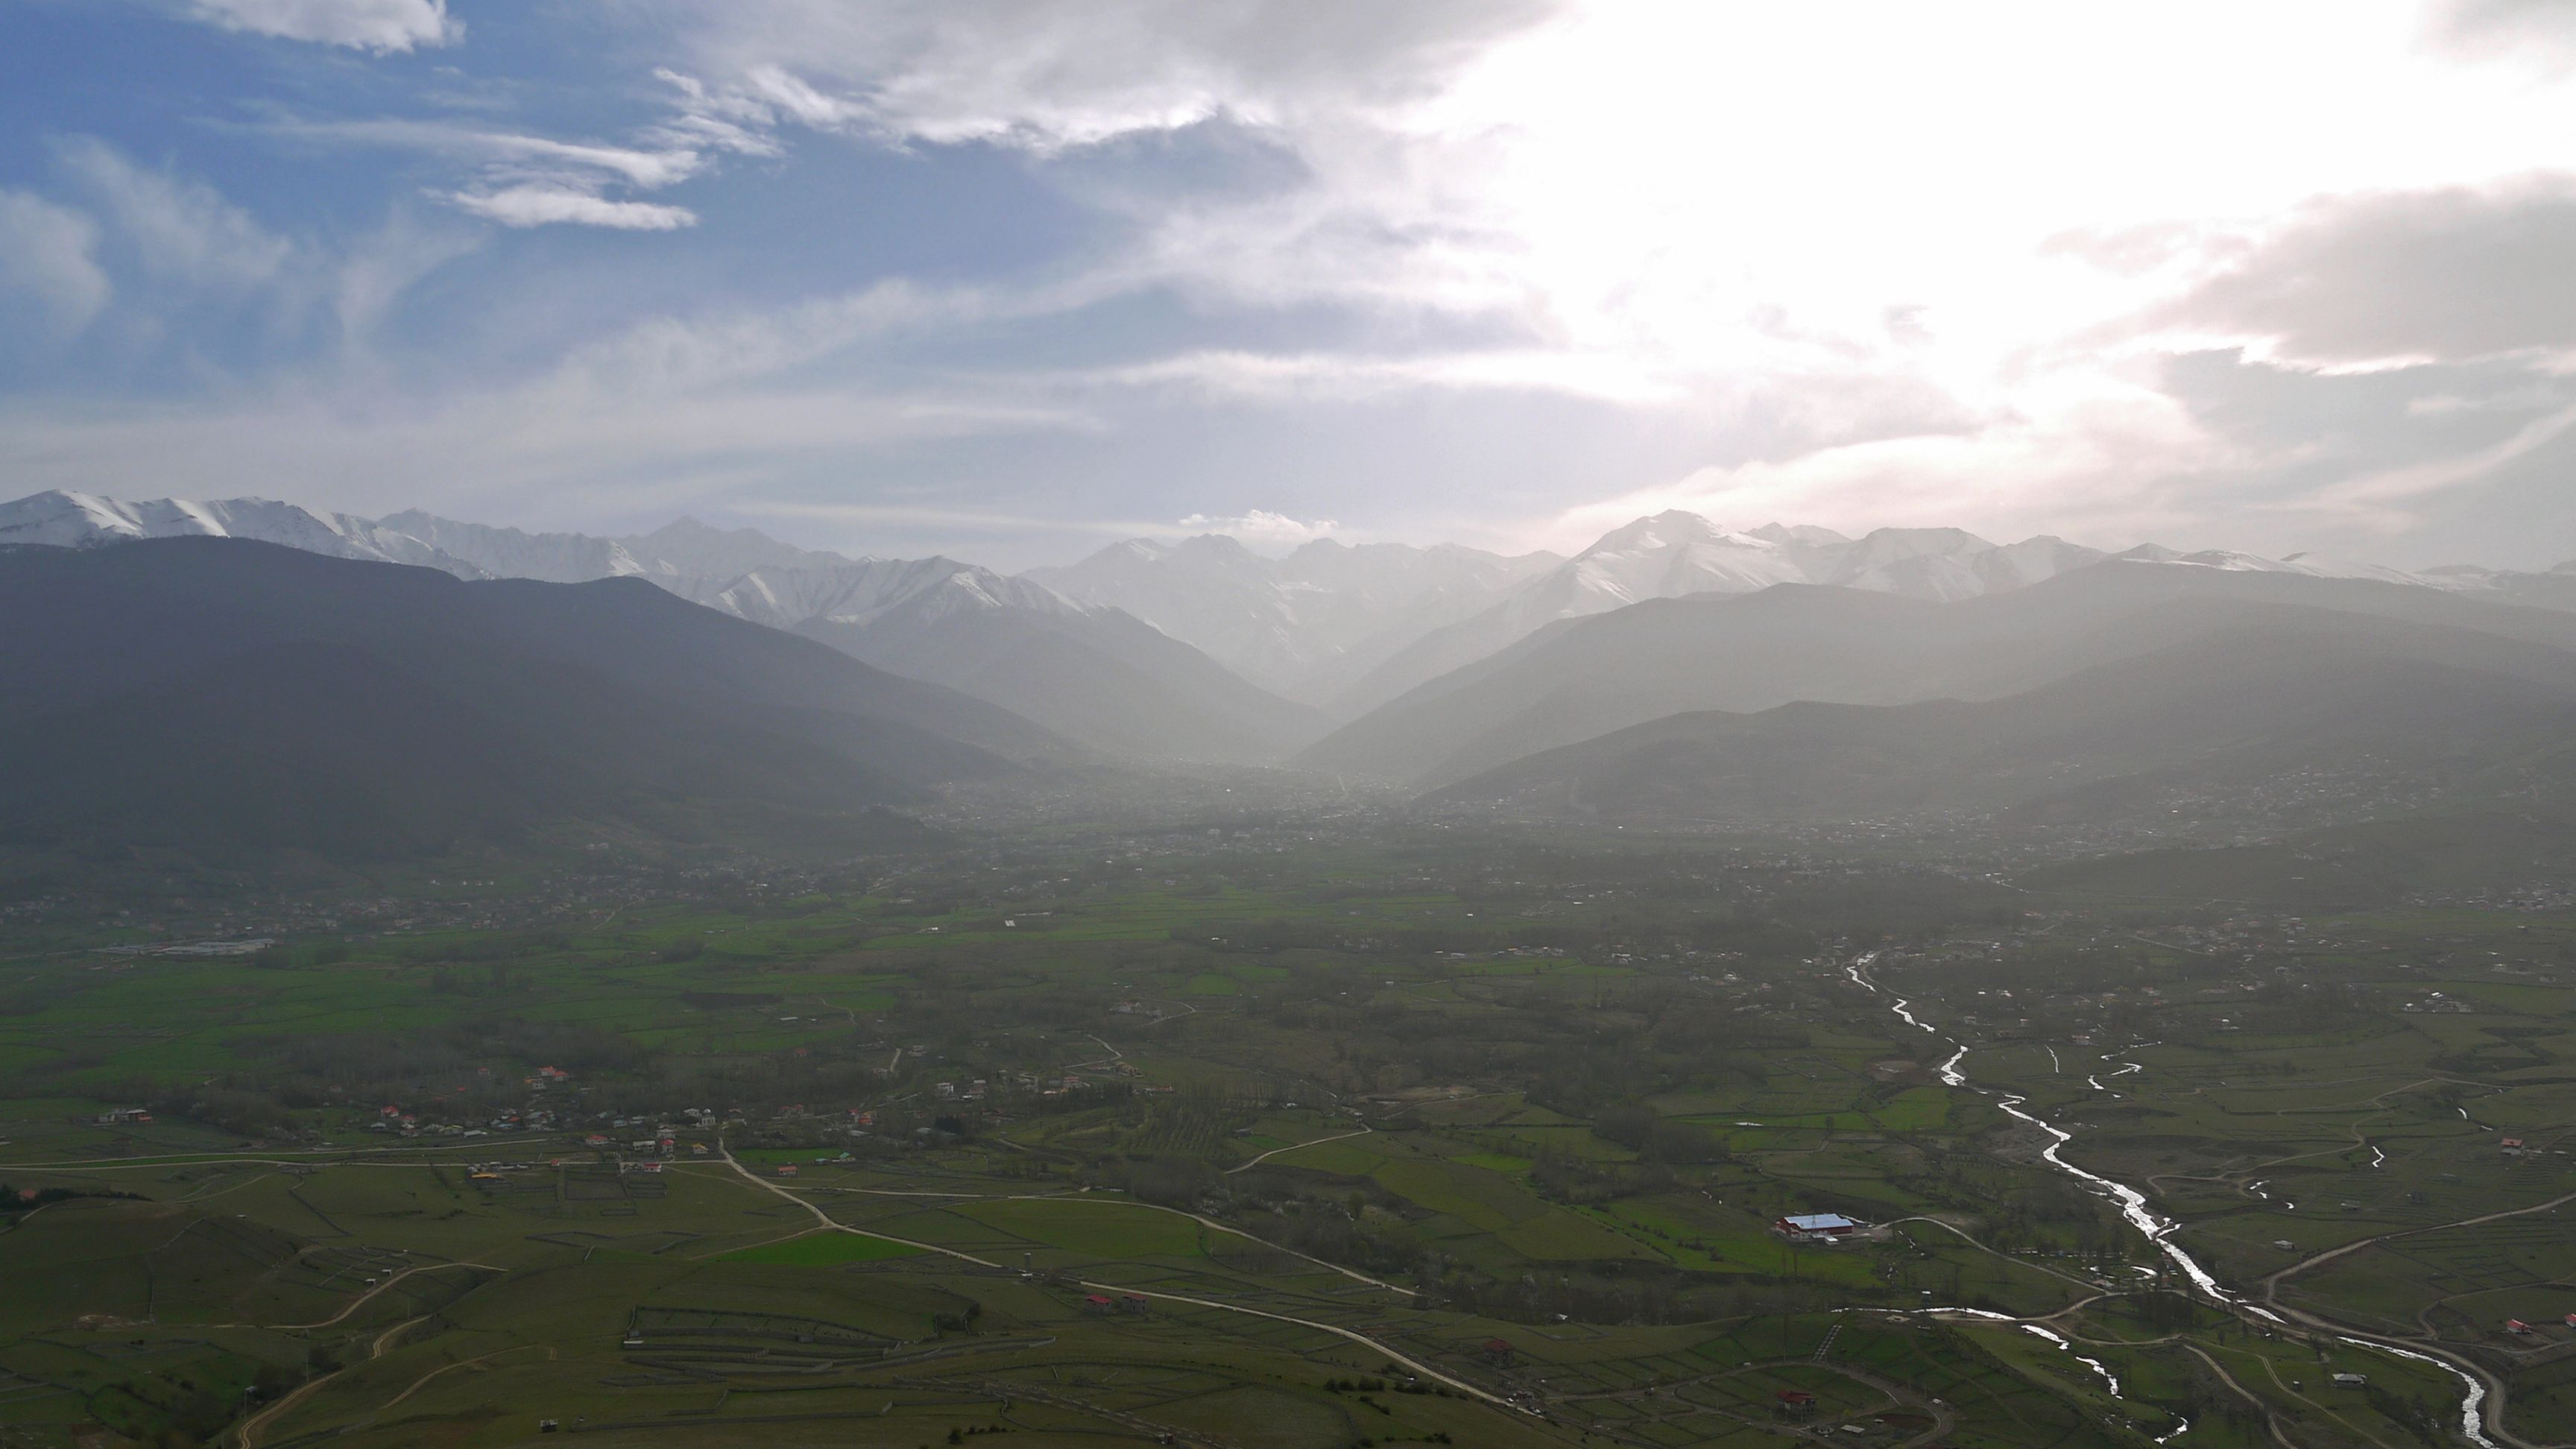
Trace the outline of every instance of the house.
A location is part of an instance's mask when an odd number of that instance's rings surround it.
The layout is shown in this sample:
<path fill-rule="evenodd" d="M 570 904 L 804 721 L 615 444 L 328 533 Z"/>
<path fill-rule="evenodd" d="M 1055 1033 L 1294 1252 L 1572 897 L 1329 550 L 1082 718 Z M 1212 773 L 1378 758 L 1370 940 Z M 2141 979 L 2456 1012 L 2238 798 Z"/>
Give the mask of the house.
<path fill-rule="evenodd" d="M 1838 1213 L 1785 1216 L 1774 1221 L 1774 1230 L 1793 1240 L 1833 1240 L 1848 1236 L 1864 1228 L 1866 1224 Z"/>
<path fill-rule="evenodd" d="M 1792 1389 L 1779 1391 L 1776 1396 L 1779 1410 L 1784 1413 L 1796 1415 L 1808 1415 L 1815 1412 L 1817 1402 L 1814 1393 Z"/>
<path fill-rule="evenodd" d="M 2359 1388 L 2368 1386 L 2366 1376 L 2358 1373 L 2340 1372 L 2332 1375 L 2332 1382 L 2338 1386 Z"/>
<path fill-rule="evenodd" d="M 1121 1311 L 1138 1316 L 1144 1316 L 1149 1312 L 1150 1301 L 1141 1294 L 1128 1293 L 1121 1296 L 1118 1305 Z"/>
<path fill-rule="evenodd" d="M 1105 1295 L 1095 1293 L 1086 1296 L 1082 1304 L 1083 1312 L 1095 1314 L 1105 1314 L 1114 1307 L 1112 1300 Z"/>
<path fill-rule="evenodd" d="M 2530 1334 L 2531 1330 L 2528 1324 L 2518 1319 L 2507 1320 L 2504 1326 L 2507 1333 L 2520 1336 L 2526 1336 Z"/>
<path fill-rule="evenodd" d="M 1516 1351 L 1514 1347 L 1509 1341 L 1498 1338 L 1490 1338 L 1481 1345 L 1482 1353 L 1488 1362 L 1498 1367 L 1508 1366 L 1513 1362 Z"/>

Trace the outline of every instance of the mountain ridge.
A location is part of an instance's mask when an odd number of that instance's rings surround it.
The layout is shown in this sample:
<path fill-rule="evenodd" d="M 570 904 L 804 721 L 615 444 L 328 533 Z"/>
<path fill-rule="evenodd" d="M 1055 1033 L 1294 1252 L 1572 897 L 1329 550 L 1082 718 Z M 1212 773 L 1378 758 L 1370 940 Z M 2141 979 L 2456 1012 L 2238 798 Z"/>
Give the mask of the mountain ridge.
<path fill-rule="evenodd" d="M 2187 604 L 2210 616 L 2301 606 L 2442 625 L 2557 648 L 2576 647 L 2576 615 L 2489 598 L 2368 580 L 2119 560 L 2077 569 L 2029 588 L 1942 603 L 1834 586 L 1785 585 L 1750 594 L 1699 594 L 1553 623 L 1511 646 L 1421 686 L 1319 741 L 1297 757 L 1305 767 L 1437 788 L 1525 756 L 1687 711 L 1758 712 L 1800 701 L 1894 706 L 1939 697 L 1978 699 L 2026 689 L 2092 664 L 2137 654 L 2185 615 L 2160 607 Z"/>
<path fill-rule="evenodd" d="M 1275 760 L 1324 732 L 1322 717 L 1264 691 L 1118 610 L 1073 603 L 1039 584 L 950 559 L 860 559 L 794 547 L 752 530 L 722 530 L 685 518 L 648 534 L 617 537 L 525 531 L 449 520 L 415 509 L 371 521 L 262 500 L 120 502 L 95 496 L 53 493 L 0 505 L 0 539 L 76 548 L 162 537 L 251 537 L 333 557 L 428 566 L 462 579 L 528 579 L 559 584 L 632 578 L 714 611 L 823 642 L 860 661 L 966 691 L 1110 755 L 1241 763 Z M 946 624 L 965 613 L 986 616 L 979 627 Z"/>
<path fill-rule="evenodd" d="M 2289 607 L 2194 629 L 2125 660 L 2094 664 L 2029 689 L 1981 700 L 1933 699 L 1890 705 L 1796 701 L 1758 712 L 1686 711 L 1524 756 L 1441 788 L 1434 800 L 1631 819 L 1850 819 L 1964 811 L 2024 824 L 2150 819 L 2167 810 L 2164 800 L 2194 794 L 2196 820 L 2243 804 L 2220 796 L 2291 777 L 2314 809 L 2337 793 L 2384 794 L 2395 784 L 2457 803 L 2576 780 L 2576 651 L 2403 619 Z"/>
<path fill-rule="evenodd" d="M 1003 709 L 952 690 L 874 669 L 817 644 L 698 608 L 638 581 L 464 580 L 237 538 L 147 539 L 116 549 L 0 548 L 0 606 L 18 626 L 0 640 L 0 832 L 18 846 L 53 847 L 99 839 L 186 849 L 317 852 L 347 858 L 409 858 L 543 828 L 618 829 L 692 839 L 731 821 L 759 821 L 765 833 L 920 837 L 921 829 L 871 812 L 926 800 L 940 788 L 1080 756 L 1070 746 Z"/>

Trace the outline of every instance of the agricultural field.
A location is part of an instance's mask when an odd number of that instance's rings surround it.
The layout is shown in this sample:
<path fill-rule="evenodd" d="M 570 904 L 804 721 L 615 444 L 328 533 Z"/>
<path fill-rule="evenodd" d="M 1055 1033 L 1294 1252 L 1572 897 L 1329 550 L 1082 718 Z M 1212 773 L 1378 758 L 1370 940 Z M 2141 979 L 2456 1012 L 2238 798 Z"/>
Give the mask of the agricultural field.
<path fill-rule="evenodd" d="M 1179 1443 L 1325 1449 L 1364 1444 L 1777 1444 L 2314 1446 L 2458 1442 L 2472 1382 L 2489 1432 L 2536 1444 L 2576 1417 L 2575 920 L 2457 909 L 2339 916 L 2100 903 L 1874 859 L 1799 864 L 1774 850 L 1418 841 L 1320 846 L 1287 834 L 1226 852 L 1078 836 L 895 870 L 697 883 L 512 927 L 303 932 L 238 956 L 164 956 L 134 928 L 16 940 L 0 969 L 0 1444 L 503 1445 L 558 1431 L 635 1444 Z M 1780 1218 L 1827 1212 L 1863 1225 L 1839 1240 L 1784 1237 Z"/>

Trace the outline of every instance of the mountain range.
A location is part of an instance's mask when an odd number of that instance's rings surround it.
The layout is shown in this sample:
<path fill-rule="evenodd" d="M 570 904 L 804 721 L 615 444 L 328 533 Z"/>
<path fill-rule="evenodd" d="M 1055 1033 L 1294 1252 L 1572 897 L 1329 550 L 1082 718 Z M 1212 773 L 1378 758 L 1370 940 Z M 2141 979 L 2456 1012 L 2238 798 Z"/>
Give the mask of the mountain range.
<path fill-rule="evenodd" d="M 1810 526 L 1729 529 L 1678 510 L 1633 520 L 1570 557 L 1320 540 L 1273 558 L 1222 535 L 1115 543 L 1076 563 L 1012 577 L 953 559 L 855 559 L 684 519 L 646 535 L 530 533 L 407 512 L 373 520 L 260 500 L 127 502 L 52 492 L 0 506 L 0 541 L 52 546 L 20 553 L 123 554 L 102 545 L 202 535 L 266 541 L 353 564 L 413 564 L 470 589 L 515 579 L 636 590 L 759 637 L 797 635 L 881 672 L 978 700 L 988 711 L 960 740 L 992 756 L 1273 763 L 1498 801 L 1580 798 L 1595 810 L 1620 797 L 1610 759 L 1683 761 L 1685 737 L 1709 760 L 1763 758 L 1765 733 L 1826 719 L 1808 706 L 1887 711 L 1998 708 L 2049 691 L 2120 669 L 2219 638 L 2271 637 L 2312 615 L 2510 643 L 2549 660 L 2576 647 L 2576 564 L 2537 574 L 2460 567 L 2413 573 L 2299 555 L 2284 559 L 2139 546 L 2116 554 L 2045 536 L 1999 545 L 1957 529 L 1882 529 L 1856 538 Z M 146 680 L 193 666 L 141 647 L 126 676 Z M 941 783 L 870 766 L 880 796 Z M 2346 651 L 2328 656 L 2357 671 L 2379 656 Z M 1952 753 L 1937 764 L 1971 779 L 1974 762 Z M 2262 675 L 2231 665 L 2238 687 L 2257 690 Z M 2547 668 L 2512 675 L 2536 688 Z"/>
<path fill-rule="evenodd" d="M 17 846 L 309 852 L 340 860 L 414 856 L 548 827 L 693 838 L 747 831 L 766 839 L 919 837 L 920 828 L 872 808 L 924 800 L 939 788 L 1073 757 L 1073 747 L 1004 709 L 947 688 L 874 669 L 813 642 L 697 607 L 629 578 L 570 584 L 472 580 L 239 540 L 177 537 L 110 549 L 0 548 L 0 750 L 0 837 Z"/>
<path fill-rule="evenodd" d="M 2576 647 L 2576 614 L 2505 603 L 2501 595 L 2460 593 L 2374 580 L 2125 557 L 2078 568 L 2026 588 L 1942 603 L 1831 586 L 1784 585 L 1748 594 L 1703 593 L 1550 624 L 1509 647 L 1421 686 L 1328 736 L 1297 757 L 1306 767 L 1437 788 L 1524 757 L 1685 711 L 1758 712 L 1801 701 L 1875 705 L 1998 697 L 2174 641 L 2191 629 L 2293 606 L 2439 625 L 2557 647 Z"/>
<path fill-rule="evenodd" d="M 2576 564 L 2542 575 L 2459 567 L 2418 574 L 2303 555 L 2280 561 L 2230 551 L 2183 553 L 2149 544 L 2116 555 L 2045 535 L 2001 545 L 1953 528 L 1882 529 L 1854 538 L 1820 527 L 1776 524 L 1734 531 L 1688 511 L 1669 511 L 1625 523 L 1570 558 L 1544 553 L 1504 556 L 1447 545 L 1431 548 L 1313 541 L 1281 560 L 1268 559 L 1222 535 L 1165 543 L 1139 539 L 1111 545 L 1079 563 L 1026 575 L 1076 599 L 1127 610 L 1282 694 L 1314 705 L 1338 722 L 1355 721 L 1446 675 L 1489 658 L 1560 621 L 1606 614 L 1652 600 L 1755 593 L 1782 584 L 1817 585 L 1930 602 L 1948 602 L 2008 593 L 2115 558 L 2207 571 L 2370 579 L 2576 610 Z"/>
<path fill-rule="evenodd" d="M 151 538 L 202 536 L 248 538 L 345 559 L 415 564 L 473 580 L 512 578 L 564 583 L 631 577 L 721 613 L 814 638 L 856 659 L 986 699 L 1098 752 L 1144 760 L 1272 761 L 1323 732 L 1325 721 L 1313 712 L 1267 693 L 1171 636 L 1109 606 L 1077 604 L 1039 585 L 950 559 L 878 560 L 800 549 L 751 530 L 719 530 L 685 518 L 650 534 L 621 537 L 529 532 L 454 521 L 415 511 L 370 520 L 255 499 L 131 503 L 55 491 L 0 505 L 0 541 L 79 548 Z"/>
<path fill-rule="evenodd" d="M 2470 628 L 2304 606 L 2187 599 L 2154 606 L 2122 621 L 2130 653 L 2009 694 L 1977 700 L 1931 699 L 1896 705 L 1796 702 L 1757 712 L 1687 711 L 1525 756 L 1450 785 L 1436 797 L 1452 803 L 1506 804 L 1519 814 L 1563 811 L 1623 820 L 1834 822 L 1968 812 L 2019 824 L 2208 824 L 2243 819 L 2273 829 L 2330 823 L 2339 809 L 2374 815 L 2485 802 L 2563 805 L 2576 776 L 2576 652 Z"/>

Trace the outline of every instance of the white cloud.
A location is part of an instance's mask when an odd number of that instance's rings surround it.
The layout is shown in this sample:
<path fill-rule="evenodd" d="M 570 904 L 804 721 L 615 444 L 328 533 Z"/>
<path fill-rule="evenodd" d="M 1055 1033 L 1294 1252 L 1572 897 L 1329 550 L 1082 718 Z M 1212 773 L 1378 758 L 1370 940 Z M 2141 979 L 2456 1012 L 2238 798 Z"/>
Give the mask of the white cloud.
<path fill-rule="evenodd" d="M 696 225 L 698 216 L 685 207 L 632 201 L 609 200 L 586 191 L 530 183 L 482 193 L 454 192 L 446 198 L 463 210 L 510 227 L 523 228 L 555 224 L 574 224 L 624 230 L 667 231 Z"/>
<path fill-rule="evenodd" d="M 1213 516 L 1195 513 L 1178 520 L 1178 528 L 1190 534 L 1216 533 L 1230 535 L 1257 551 L 1286 551 L 1305 543 L 1341 534 L 1341 525 L 1329 519 L 1301 520 L 1283 514 L 1255 508 L 1236 516 Z"/>
<path fill-rule="evenodd" d="M 345 342 L 365 342 L 410 287 L 447 263 L 474 251 L 483 239 L 483 230 L 443 217 L 427 224 L 404 208 L 397 208 L 380 228 L 351 245 L 331 275 L 331 304 Z"/>
<path fill-rule="evenodd" d="M 233 30 L 389 54 L 452 44 L 462 38 L 464 25 L 447 13 L 446 0 L 191 0 L 191 12 L 199 19 Z"/>
<path fill-rule="evenodd" d="M 296 248 L 204 183 L 136 166 L 115 148 L 94 138 L 78 137 L 57 142 L 57 153 L 72 176 L 99 201 L 147 275 L 161 281 L 236 291 L 256 288 L 280 277 Z"/>
<path fill-rule="evenodd" d="M 337 121 L 273 119 L 258 127 L 265 133 L 330 144 L 396 148 L 477 163 L 475 185 L 433 194 L 467 212 L 514 228 L 573 223 L 617 229 L 668 231 L 695 225 L 699 216 L 687 207 L 616 199 L 602 194 L 620 188 L 647 192 L 677 184 L 706 171 L 715 152 L 773 155 L 777 148 L 764 137 L 715 117 L 700 114 L 702 93 L 683 78 L 665 74 L 681 91 L 681 114 L 673 121 L 644 128 L 639 146 L 581 142 L 439 121 L 388 119 Z"/>
<path fill-rule="evenodd" d="M 2049 398 L 2033 400 L 2029 411 L 1954 433 L 1904 435 L 1806 451 L 1783 459 L 1707 468 L 1667 483 L 1568 508 L 1531 533 L 1536 542 L 1574 548 L 1635 517 L 1680 507 L 1742 528 L 1772 521 L 1819 524 L 1852 533 L 1883 526 L 1958 526 L 2006 539 L 2046 531 L 2127 543 L 2167 534 L 2197 537 L 2226 505 L 2252 458 L 2206 431 L 2175 401 L 2144 387 L 2102 387 L 2088 380 L 2060 379 Z"/>
<path fill-rule="evenodd" d="M 0 292 L 14 291 L 29 297 L 57 334 L 77 333 L 107 304 L 113 292 L 111 281 L 96 259 L 97 227 L 88 215 L 25 192 L 0 188 Z"/>
<path fill-rule="evenodd" d="M 685 180 L 705 169 L 706 157 L 692 145 L 638 147 L 576 142 L 440 122 L 389 119 L 349 121 L 272 120 L 260 128 L 266 132 L 306 140 L 397 148 L 482 161 L 499 166 L 562 168 L 624 182 L 642 189 L 656 189 Z"/>
<path fill-rule="evenodd" d="M 2423 522 L 2421 510 L 2429 497 L 2488 479 L 2510 464 L 2534 454 L 2576 427 L 2576 408 L 2564 408 L 2536 418 L 2497 443 L 2470 452 L 2425 463 L 2376 470 L 2345 479 L 2285 502 L 2283 509 L 2357 521 L 2384 533 L 2401 533 Z"/>
<path fill-rule="evenodd" d="M 1496 37 L 1523 30 L 1562 6 L 1552 0 L 1115 0 L 885 0 L 859 7 L 836 0 L 738 0 L 712 7 L 685 0 L 629 0 L 686 37 L 698 68 L 713 81 L 709 100 L 746 119 L 938 142 L 989 141 L 1045 151 L 1184 126 L 1222 114 L 1265 125 L 1322 111 L 1392 106 L 1436 93 L 1451 72 Z"/>

